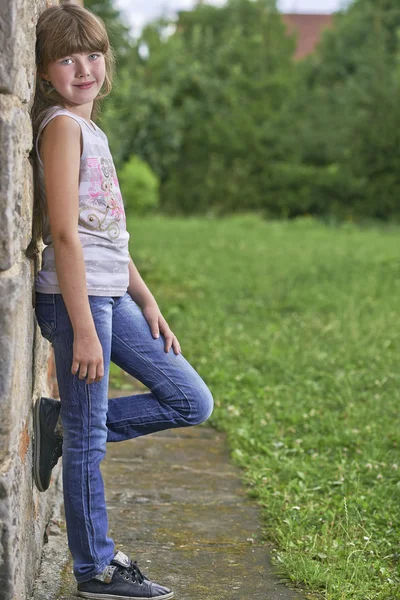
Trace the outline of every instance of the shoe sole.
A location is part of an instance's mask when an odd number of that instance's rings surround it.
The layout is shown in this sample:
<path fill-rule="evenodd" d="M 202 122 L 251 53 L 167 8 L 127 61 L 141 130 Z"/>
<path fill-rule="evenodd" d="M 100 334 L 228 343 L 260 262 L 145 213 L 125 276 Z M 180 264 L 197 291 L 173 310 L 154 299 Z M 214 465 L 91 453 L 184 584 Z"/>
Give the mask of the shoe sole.
<path fill-rule="evenodd" d="M 175 592 L 171 592 L 165 595 L 158 596 L 150 598 L 139 597 L 127 596 L 122 596 L 111 594 L 99 594 L 86 592 L 82 592 L 78 591 L 78 595 L 82 597 L 100 600 L 167 600 L 173 597 L 174 593 Z"/>
<path fill-rule="evenodd" d="M 34 480 L 37 487 L 40 492 L 44 492 L 48 488 L 44 488 L 44 487 L 40 478 L 40 406 L 41 398 L 39 398 L 34 405 L 33 416 L 34 437 L 33 444 L 34 453 L 33 464 L 33 470 Z"/>

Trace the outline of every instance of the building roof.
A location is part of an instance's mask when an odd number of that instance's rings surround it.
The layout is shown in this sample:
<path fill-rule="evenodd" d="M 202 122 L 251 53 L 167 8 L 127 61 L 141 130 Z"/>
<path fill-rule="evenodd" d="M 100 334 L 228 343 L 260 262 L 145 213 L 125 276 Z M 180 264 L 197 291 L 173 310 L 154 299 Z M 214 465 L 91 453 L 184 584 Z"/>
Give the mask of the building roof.
<path fill-rule="evenodd" d="M 300 59 L 313 52 L 321 37 L 323 30 L 333 26 L 333 14 L 311 14 L 289 13 L 287 14 L 282 14 L 282 18 L 287 28 L 289 35 L 297 31 L 298 38 L 297 48 L 294 57 L 296 59 Z"/>

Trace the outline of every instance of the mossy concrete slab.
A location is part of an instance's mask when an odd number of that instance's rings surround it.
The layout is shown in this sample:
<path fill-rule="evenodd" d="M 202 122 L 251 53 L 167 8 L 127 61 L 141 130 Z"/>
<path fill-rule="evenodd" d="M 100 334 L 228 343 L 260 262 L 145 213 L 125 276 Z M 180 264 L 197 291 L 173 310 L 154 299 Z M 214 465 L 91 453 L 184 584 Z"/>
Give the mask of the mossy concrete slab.
<path fill-rule="evenodd" d="M 190 428 L 170 430 L 128 441 L 108 444 L 106 457 L 101 466 L 105 484 L 109 521 L 109 534 L 115 541 L 116 547 L 132 557 L 149 577 L 172 588 L 178 600 L 301 600 L 299 593 L 286 587 L 274 573 L 269 556 L 270 546 L 262 542 L 260 509 L 246 494 L 240 479 L 240 472 L 230 461 L 225 436 L 208 427 L 200 426 Z M 76 586 L 70 561 L 65 569 L 63 589 L 57 596 L 58 600 L 69 600 L 76 597 Z"/>

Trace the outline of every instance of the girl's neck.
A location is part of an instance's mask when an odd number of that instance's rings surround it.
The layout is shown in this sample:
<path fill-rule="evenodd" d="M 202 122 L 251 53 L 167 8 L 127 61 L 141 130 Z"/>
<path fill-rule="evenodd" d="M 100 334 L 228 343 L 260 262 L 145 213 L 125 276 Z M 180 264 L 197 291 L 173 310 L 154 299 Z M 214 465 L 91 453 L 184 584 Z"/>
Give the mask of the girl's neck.
<path fill-rule="evenodd" d="M 71 112 L 84 119 L 90 124 L 91 124 L 91 116 L 93 104 L 93 102 L 90 103 L 81 105 L 72 105 L 64 104 L 64 108 L 70 112 Z"/>

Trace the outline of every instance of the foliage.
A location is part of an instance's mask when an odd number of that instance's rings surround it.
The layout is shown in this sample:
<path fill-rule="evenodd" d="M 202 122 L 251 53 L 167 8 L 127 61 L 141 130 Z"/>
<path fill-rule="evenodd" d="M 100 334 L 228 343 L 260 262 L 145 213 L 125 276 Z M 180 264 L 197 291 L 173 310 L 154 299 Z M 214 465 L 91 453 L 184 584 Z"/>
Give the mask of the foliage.
<path fill-rule="evenodd" d="M 107 101 L 102 119 L 118 170 L 133 154 L 139 156 L 149 164 L 160 181 L 160 207 L 164 213 L 221 215 L 251 209 L 266 215 L 294 217 L 300 214 L 333 215 L 339 218 L 400 218 L 400 159 L 399 154 L 400 106 L 397 101 L 400 91 L 399 47 L 400 9 L 397 0 L 358 0 L 336 15 L 333 30 L 325 32 L 317 51 L 306 60 L 293 61 L 295 40 L 287 35 L 273 0 L 229 0 L 224 6 L 218 7 L 199 2 L 191 11 L 180 11 L 176 23 L 160 18 L 147 25 L 138 40 L 127 39 L 126 35 L 115 41 L 121 58 L 113 94 Z M 117 32 L 122 21 L 117 12 L 110 12 L 111 0 L 98 0 L 92 5 L 107 14 Z"/>
<path fill-rule="evenodd" d="M 159 183 L 158 179 L 147 164 L 137 156 L 133 155 L 123 166 L 119 172 L 119 181 L 127 213 L 144 214 L 151 212 L 158 207 L 159 199 Z"/>
<path fill-rule="evenodd" d="M 400 109 L 396 100 L 400 90 L 400 72 L 398 68 L 400 19 L 400 10 L 397 3 L 387 0 L 377 3 L 370 0 L 358 0 L 344 13 L 336 16 L 335 29 L 326 33 L 318 51 L 298 67 L 298 75 L 302 91 L 287 108 L 287 115 L 298 114 L 296 124 L 299 145 L 302 150 L 301 162 L 323 168 L 334 164 L 342 172 L 345 195 L 339 200 L 342 213 L 382 218 L 398 216 L 400 212 L 396 199 L 400 192 L 400 164 L 398 154 L 395 149 L 399 142 Z M 329 209 L 335 213 L 335 205 L 328 204 Z M 335 196 L 335 187 L 331 188 L 331 196 Z"/>

